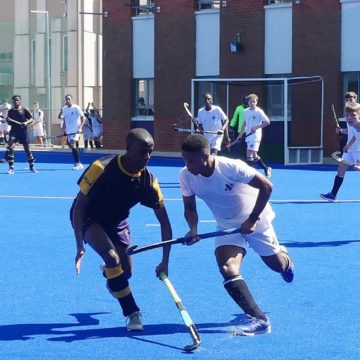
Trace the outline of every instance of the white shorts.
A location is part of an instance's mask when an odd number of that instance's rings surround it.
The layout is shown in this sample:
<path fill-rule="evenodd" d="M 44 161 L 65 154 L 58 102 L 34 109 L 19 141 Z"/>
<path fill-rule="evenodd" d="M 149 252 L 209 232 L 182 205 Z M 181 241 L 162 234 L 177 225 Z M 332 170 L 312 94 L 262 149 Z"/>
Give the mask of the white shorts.
<path fill-rule="evenodd" d="M 67 140 L 70 144 L 71 141 L 79 141 L 80 137 L 80 133 L 75 133 L 77 134 L 67 135 Z"/>
<path fill-rule="evenodd" d="M 239 233 L 217 237 L 215 239 L 215 249 L 221 246 L 227 245 L 231 245 L 239 247 L 246 249 L 250 246 L 258 255 L 263 256 L 270 256 L 276 254 L 280 251 L 280 246 L 276 235 L 274 229 L 271 224 L 268 228 L 263 231 L 259 232 L 255 232 L 251 234 L 246 235 Z"/>
<path fill-rule="evenodd" d="M 352 151 L 354 152 L 349 152 L 343 153 L 342 159 L 346 161 L 353 164 L 354 165 L 358 163 L 360 163 L 360 151 Z"/>
<path fill-rule="evenodd" d="M 223 139 L 223 135 L 216 135 L 208 134 L 204 134 L 208 140 L 210 145 L 210 146 L 211 149 L 215 149 L 219 151 L 221 150 L 221 146 Z"/>
<path fill-rule="evenodd" d="M 11 126 L 5 122 L 3 123 L 4 122 L 0 122 L 0 131 L 10 132 Z"/>
<path fill-rule="evenodd" d="M 44 134 L 43 125 L 41 124 L 36 124 L 33 126 L 34 134 L 35 136 L 40 137 L 44 136 Z"/>
<path fill-rule="evenodd" d="M 260 141 L 249 141 L 245 142 L 247 143 L 247 150 L 255 151 L 258 152 L 259 150 L 260 145 Z"/>

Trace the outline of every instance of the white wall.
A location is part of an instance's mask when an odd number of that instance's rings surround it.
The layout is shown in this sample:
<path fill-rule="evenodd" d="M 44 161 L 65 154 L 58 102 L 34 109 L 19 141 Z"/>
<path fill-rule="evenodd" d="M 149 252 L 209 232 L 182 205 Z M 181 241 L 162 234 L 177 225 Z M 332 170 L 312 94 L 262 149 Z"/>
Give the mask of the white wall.
<path fill-rule="evenodd" d="M 97 84 L 97 44 L 97 35 L 94 33 L 85 32 L 83 35 L 84 37 L 84 60 L 83 64 L 84 68 L 84 86 L 96 86 Z"/>
<path fill-rule="evenodd" d="M 29 35 L 15 35 L 14 54 L 14 87 L 28 87 L 30 82 L 30 44 Z"/>
<path fill-rule="evenodd" d="M 356 71 L 360 71 L 360 43 L 359 30 L 360 8 L 360 1 L 341 0 L 341 67 L 341 71 L 345 72 Z"/>
<path fill-rule="evenodd" d="M 132 18 L 133 22 L 133 77 L 139 79 L 150 78 L 154 78 L 154 15 L 143 15 Z"/>
<path fill-rule="evenodd" d="M 196 12 L 196 76 L 218 76 L 220 73 L 220 59 L 219 55 L 220 49 L 220 12 L 217 10 L 208 10 Z"/>
<path fill-rule="evenodd" d="M 274 6 L 265 7 L 265 68 L 264 70 L 265 74 L 284 74 L 292 72 L 292 6 L 288 4 L 279 6 L 278 4 Z"/>
<path fill-rule="evenodd" d="M 78 58 L 77 45 L 78 33 L 75 31 L 70 31 L 72 32 L 68 32 L 68 51 L 69 55 L 68 60 L 67 86 L 78 86 L 78 62 L 77 64 Z"/>

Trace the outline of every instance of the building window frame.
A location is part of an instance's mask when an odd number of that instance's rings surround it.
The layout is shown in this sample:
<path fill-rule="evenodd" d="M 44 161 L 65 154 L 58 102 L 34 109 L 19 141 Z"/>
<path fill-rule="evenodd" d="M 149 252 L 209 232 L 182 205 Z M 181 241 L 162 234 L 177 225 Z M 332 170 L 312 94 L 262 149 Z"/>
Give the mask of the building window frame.
<path fill-rule="evenodd" d="M 279 121 L 279 120 L 283 121 L 284 117 L 284 83 L 274 84 L 269 83 L 267 86 L 267 96 L 266 100 L 267 108 L 266 112 L 270 119 L 274 121 Z M 291 120 L 292 98 L 292 87 L 288 85 L 288 118 L 290 122 Z M 292 76 L 289 74 L 277 74 L 268 76 L 269 78 L 274 77 L 279 78 L 288 77 Z"/>
<path fill-rule="evenodd" d="M 30 53 L 31 59 L 31 66 L 30 81 L 31 85 L 35 85 L 36 83 L 36 41 L 37 40 L 33 39 L 31 41 L 31 55 Z"/>
<path fill-rule="evenodd" d="M 359 95 L 360 89 L 360 72 L 354 71 L 350 72 L 343 72 L 343 93 L 345 93 L 349 91 L 352 91 Z"/>
<path fill-rule="evenodd" d="M 68 52 L 68 48 L 69 50 L 68 43 L 68 35 L 63 35 L 62 42 L 62 71 L 63 73 L 67 73 L 68 71 L 68 57 L 69 59 Z"/>
<path fill-rule="evenodd" d="M 134 108 L 134 116 L 133 120 L 139 119 L 142 120 L 148 120 L 150 121 L 154 120 L 154 78 L 148 78 L 146 79 L 135 79 Z"/>

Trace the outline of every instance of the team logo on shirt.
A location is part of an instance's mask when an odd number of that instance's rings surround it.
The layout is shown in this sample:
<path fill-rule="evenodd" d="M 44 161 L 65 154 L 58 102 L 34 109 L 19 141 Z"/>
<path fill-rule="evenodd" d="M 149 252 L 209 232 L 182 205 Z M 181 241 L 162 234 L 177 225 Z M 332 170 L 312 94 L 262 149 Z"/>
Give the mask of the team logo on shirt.
<path fill-rule="evenodd" d="M 230 183 L 231 184 L 225 184 L 225 191 L 231 191 L 233 188 L 234 184 Z"/>

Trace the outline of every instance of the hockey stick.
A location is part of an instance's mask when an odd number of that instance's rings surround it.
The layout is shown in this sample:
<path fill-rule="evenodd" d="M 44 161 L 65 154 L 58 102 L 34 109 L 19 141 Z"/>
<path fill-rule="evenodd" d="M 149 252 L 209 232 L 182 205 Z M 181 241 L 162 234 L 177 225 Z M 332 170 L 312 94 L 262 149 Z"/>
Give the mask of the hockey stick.
<path fill-rule="evenodd" d="M 186 102 L 185 101 L 183 105 L 185 109 L 185 110 L 191 119 L 192 122 L 196 130 L 199 126 L 192 113 L 191 113 L 189 104 Z"/>
<path fill-rule="evenodd" d="M 131 255 L 168 245 L 179 244 L 185 244 L 193 239 L 191 236 L 186 236 L 178 238 L 175 239 L 167 240 L 156 243 L 151 244 L 140 247 L 137 245 L 130 246 L 127 252 L 130 256 Z M 197 235 L 199 239 L 205 239 L 220 236 L 228 235 L 242 232 L 240 228 L 236 228 L 234 229 L 229 229 L 225 230 L 206 233 L 200 234 Z"/>
<path fill-rule="evenodd" d="M 336 125 L 336 127 L 340 129 L 341 128 L 338 121 L 336 113 L 334 104 L 332 104 L 331 107 L 333 114 Z"/>
<path fill-rule="evenodd" d="M 248 133 L 250 134 L 247 134 L 240 139 L 240 140 L 237 138 L 230 143 L 225 146 L 224 148 L 228 151 L 230 151 L 231 147 L 239 143 L 240 143 L 249 136 L 253 134 L 252 133 Z"/>
<path fill-rule="evenodd" d="M 193 341 L 193 344 L 184 346 L 184 350 L 188 352 L 195 350 L 201 343 L 201 340 L 197 330 L 194 323 L 185 307 L 172 284 L 168 278 L 165 273 L 161 272 L 160 277 L 169 291 L 177 307 L 184 322 L 188 329 L 190 335 Z"/>
<path fill-rule="evenodd" d="M 56 138 L 59 138 L 65 136 L 78 134 L 78 132 L 75 132 L 67 134 L 62 134 L 48 137 L 44 137 L 44 141 L 45 140 Z"/>
<path fill-rule="evenodd" d="M 181 132 L 187 132 L 191 133 L 195 132 L 200 133 L 214 134 L 219 135 L 223 135 L 224 132 L 222 130 L 216 131 L 202 131 L 193 129 L 185 128 L 180 128 L 175 124 L 172 125 L 174 131 Z"/>
<path fill-rule="evenodd" d="M 336 151 L 332 153 L 331 156 L 333 159 L 340 163 L 342 163 L 349 166 L 353 166 L 354 164 L 349 162 L 345 160 L 341 157 L 341 153 L 340 151 Z"/>

